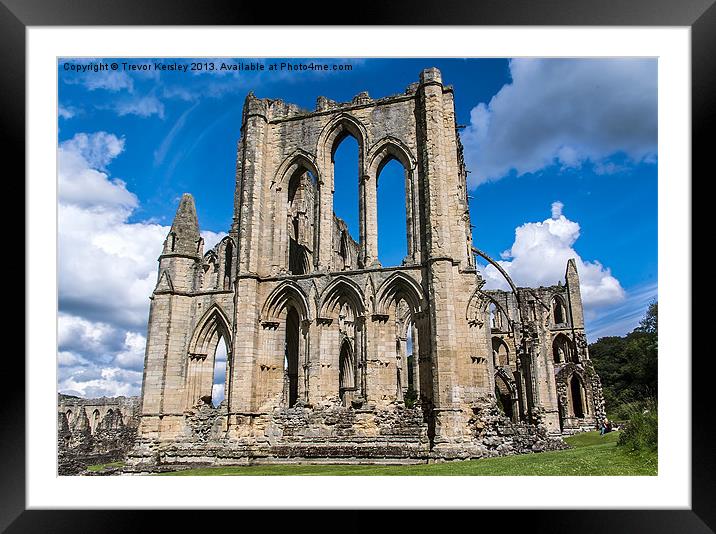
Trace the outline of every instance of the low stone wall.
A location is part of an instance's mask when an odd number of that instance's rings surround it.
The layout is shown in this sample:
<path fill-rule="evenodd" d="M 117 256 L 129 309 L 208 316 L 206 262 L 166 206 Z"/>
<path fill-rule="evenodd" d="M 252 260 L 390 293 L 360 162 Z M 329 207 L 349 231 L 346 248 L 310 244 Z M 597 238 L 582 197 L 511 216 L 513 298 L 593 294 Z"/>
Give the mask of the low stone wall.
<path fill-rule="evenodd" d="M 561 438 L 548 435 L 545 427 L 512 422 L 500 411 L 493 399 L 485 398 L 460 414 L 466 424 L 466 433 L 456 442 L 434 446 L 429 437 L 430 422 L 420 407 L 406 408 L 401 402 L 380 410 L 368 408 L 358 409 L 338 405 L 306 406 L 278 409 L 268 414 L 250 414 L 237 416 L 234 424 L 227 431 L 227 413 L 204 404 L 185 414 L 185 432 L 169 443 L 139 438 L 133 450 L 128 455 L 126 472 L 145 472 L 174 466 L 245 465 L 263 463 L 397 463 L 405 464 L 489 457 L 563 449 L 567 447 Z"/>

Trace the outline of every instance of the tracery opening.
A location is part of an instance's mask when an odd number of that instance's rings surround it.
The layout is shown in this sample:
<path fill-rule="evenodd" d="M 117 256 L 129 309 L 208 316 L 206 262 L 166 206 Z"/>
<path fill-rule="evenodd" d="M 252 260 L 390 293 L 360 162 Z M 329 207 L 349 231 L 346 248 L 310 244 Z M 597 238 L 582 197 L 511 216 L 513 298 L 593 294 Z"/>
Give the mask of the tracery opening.
<path fill-rule="evenodd" d="M 227 367 L 227 355 L 228 353 L 226 341 L 222 335 L 215 350 L 212 386 L 212 405 L 217 408 L 225 398 L 226 371 Z"/>
<path fill-rule="evenodd" d="M 316 224 L 315 220 L 317 192 L 316 178 L 312 172 L 301 166 L 293 174 L 288 184 L 287 231 L 289 237 L 288 266 L 289 271 L 295 275 L 306 274 L 311 271 L 311 259 L 315 244 L 315 230 Z"/>
<path fill-rule="evenodd" d="M 578 363 L 578 358 L 569 338 L 563 334 L 560 334 L 554 338 L 552 349 L 553 353 L 553 362 L 559 364 L 570 362 Z"/>
<path fill-rule="evenodd" d="M 378 258 L 383 267 L 397 266 L 402 265 L 408 254 L 408 244 L 407 229 L 409 225 L 406 207 L 406 190 L 409 186 L 407 170 L 403 166 L 395 157 L 389 156 L 384 160 L 376 178 L 377 195 L 378 249 Z"/>
<path fill-rule="evenodd" d="M 554 324 L 558 325 L 566 323 L 566 308 L 563 300 L 557 296 L 553 298 L 552 303 L 553 316 Z"/>
<path fill-rule="evenodd" d="M 511 389 L 506 381 L 499 373 L 495 378 L 495 394 L 498 407 L 509 419 L 513 420 L 514 415 L 513 406 L 513 399 Z"/>
<path fill-rule="evenodd" d="M 507 319 L 504 314 L 499 307 L 492 301 L 489 306 L 490 322 L 490 327 L 492 331 L 499 332 L 508 332 L 508 323 Z"/>
<path fill-rule="evenodd" d="M 288 407 L 293 407 L 298 399 L 298 371 L 299 349 L 300 336 L 299 321 L 299 315 L 295 308 L 291 306 L 286 316 L 285 337 L 284 370 L 284 376 L 286 392 L 286 399 Z"/>
<path fill-rule="evenodd" d="M 509 359 L 509 350 L 505 342 L 499 337 L 493 337 L 492 340 L 493 358 L 493 362 L 495 366 L 508 367 L 510 362 Z"/>
<path fill-rule="evenodd" d="M 341 344 L 339 359 L 339 396 L 344 405 L 348 405 L 355 389 L 355 365 L 352 346 L 347 336 Z"/>
<path fill-rule="evenodd" d="M 572 413 L 572 415 L 578 418 L 582 418 L 585 416 L 584 403 L 583 386 L 578 375 L 574 374 L 570 381 L 570 406 Z"/>
<path fill-rule="evenodd" d="M 358 141 L 348 130 L 343 130 L 334 143 L 332 152 L 333 174 L 333 215 L 345 223 L 348 234 L 355 242 L 359 241 L 359 155 L 360 148 Z"/>

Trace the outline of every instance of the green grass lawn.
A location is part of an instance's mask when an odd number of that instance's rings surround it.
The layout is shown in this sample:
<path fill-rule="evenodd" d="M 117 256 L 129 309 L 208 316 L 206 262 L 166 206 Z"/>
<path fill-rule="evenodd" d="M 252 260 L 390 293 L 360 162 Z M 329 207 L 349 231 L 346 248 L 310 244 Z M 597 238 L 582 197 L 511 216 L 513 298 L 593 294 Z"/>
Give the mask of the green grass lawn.
<path fill-rule="evenodd" d="M 271 475 L 311 475 L 330 476 L 335 475 L 364 476 L 455 475 L 509 476 L 521 475 L 556 476 L 609 475 L 614 476 L 657 475 L 657 453 L 636 453 L 626 451 L 616 446 L 619 432 L 613 432 L 602 437 L 598 432 L 589 432 L 566 438 L 566 442 L 573 448 L 567 450 L 476 460 L 404 466 L 398 465 L 267 465 L 200 468 L 161 474 L 181 476 L 238 475 L 248 476 Z"/>
<path fill-rule="evenodd" d="M 87 466 L 88 471 L 96 472 L 101 471 L 106 468 L 119 467 L 124 466 L 124 462 L 120 461 L 115 461 L 117 462 L 113 462 L 105 464 L 99 464 Z"/>

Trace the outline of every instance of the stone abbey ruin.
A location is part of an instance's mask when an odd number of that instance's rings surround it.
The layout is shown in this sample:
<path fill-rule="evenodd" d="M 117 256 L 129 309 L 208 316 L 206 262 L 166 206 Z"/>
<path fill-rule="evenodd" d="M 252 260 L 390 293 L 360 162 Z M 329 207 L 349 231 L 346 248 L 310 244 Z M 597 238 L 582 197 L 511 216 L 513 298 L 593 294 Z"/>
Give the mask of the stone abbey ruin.
<path fill-rule="evenodd" d="M 592 428 L 605 416 L 601 385 L 588 356 L 578 274 L 573 260 L 567 262 L 565 280 L 551 287 L 514 287 L 510 291 L 486 290 L 474 256 L 493 262 L 473 246 L 467 194 L 467 175 L 455 117 L 453 88 L 443 84 L 439 70 L 430 67 L 402 94 L 374 100 L 365 92 L 342 104 L 319 96 L 314 112 L 280 101 L 246 96 L 238 149 L 232 225 L 226 237 L 205 253 L 192 196 L 184 194 L 159 259 L 158 280 L 152 295 L 137 436 L 127 461 L 128 469 L 140 470 L 163 464 L 236 464 L 260 461 L 377 461 L 416 462 L 501 455 L 565 447 L 559 435 Z M 400 266 L 383 267 L 378 260 L 377 183 L 382 168 L 393 159 L 405 169 L 407 255 Z M 359 148 L 359 238 L 356 243 L 333 210 L 334 150 L 347 135 L 355 138 Z M 227 348 L 225 399 L 216 407 L 212 401 L 216 348 L 222 338 Z"/>

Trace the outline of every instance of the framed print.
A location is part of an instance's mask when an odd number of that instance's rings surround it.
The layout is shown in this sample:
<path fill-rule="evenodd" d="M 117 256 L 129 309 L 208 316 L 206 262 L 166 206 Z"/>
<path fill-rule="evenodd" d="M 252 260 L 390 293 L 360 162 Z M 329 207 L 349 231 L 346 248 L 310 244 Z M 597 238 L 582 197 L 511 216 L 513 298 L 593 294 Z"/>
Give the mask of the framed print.
<path fill-rule="evenodd" d="M 522 509 L 517 521 L 537 530 L 713 531 L 713 466 L 706 377 L 691 341 L 691 171 L 705 161 L 705 128 L 712 111 L 715 8 L 710 3 L 575 5 L 450 6 L 421 25 L 429 10 L 390 4 L 376 21 L 361 12 L 346 27 L 297 15 L 296 26 L 257 26 L 261 15 L 224 6 L 159 6 L 5 2 L 1 10 L 6 60 L 1 77 L 6 100 L 27 104 L 3 106 L 3 133 L 10 155 L 25 152 L 27 207 L 27 344 L 23 385 L 4 409 L 3 527 L 14 533 L 59 525 L 90 531 L 109 517 L 117 529 L 130 524 L 133 509 L 299 508 L 368 509 Z M 661 305 L 662 335 L 657 336 L 657 295 Z M 620 446 L 642 451 L 614 457 Z"/>

